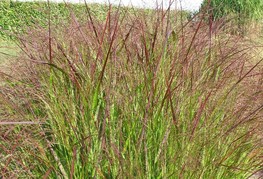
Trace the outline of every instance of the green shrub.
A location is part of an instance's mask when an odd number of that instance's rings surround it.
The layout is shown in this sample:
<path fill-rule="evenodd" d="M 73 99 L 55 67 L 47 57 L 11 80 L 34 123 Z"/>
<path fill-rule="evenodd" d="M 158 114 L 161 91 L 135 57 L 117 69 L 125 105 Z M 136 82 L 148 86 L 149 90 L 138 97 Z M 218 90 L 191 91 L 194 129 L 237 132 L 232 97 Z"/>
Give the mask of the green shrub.
<path fill-rule="evenodd" d="M 262 20 L 262 11 L 263 1 L 261 0 L 252 0 L 254 1 L 246 0 L 223 0 L 225 1 L 219 0 L 205 0 L 202 5 L 204 7 L 208 5 L 209 5 L 212 11 L 213 17 L 215 19 L 221 18 L 226 16 L 232 13 L 237 14 L 243 18 L 245 19 L 254 20 Z"/>
<path fill-rule="evenodd" d="M 243 33 L 245 33 L 248 25 L 256 21 L 257 22 L 262 23 L 263 17 L 263 1 L 261 0 L 209 0 L 205 0 L 202 4 L 202 9 L 208 10 L 208 13 L 211 15 L 213 20 L 217 20 L 223 18 L 230 17 L 232 21 L 236 21 L 238 25 L 239 30 Z"/>

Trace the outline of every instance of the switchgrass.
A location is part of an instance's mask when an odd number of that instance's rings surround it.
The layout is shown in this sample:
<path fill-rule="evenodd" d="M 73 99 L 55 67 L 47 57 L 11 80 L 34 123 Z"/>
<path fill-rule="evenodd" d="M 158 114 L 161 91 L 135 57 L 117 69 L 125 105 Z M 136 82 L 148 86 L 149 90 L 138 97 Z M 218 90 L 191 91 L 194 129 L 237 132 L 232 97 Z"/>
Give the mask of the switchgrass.
<path fill-rule="evenodd" d="M 14 66 L 15 75 L 11 77 L 2 73 L 7 85 L 1 87 L 2 116 L 6 116 L 7 121 L 1 120 L 1 138 L 0 147 L 3 152 L 1 156 L 1 172 L 4 177 L 18 177 L 25 176 L 51 178 L 246 178 L 259 169 L 262 162 L 262 145 L 256 132 L 262 118 L 262 59 L 254 54 L 259 47 L 246 41 L 240 37 L 227 34 L 219 28 L 223 27 L 215 21 L 208 25 L 203 21 L 204 15 L 200 14 L 200 21 L 183 22 L 179 12 L 161 9 L 157 9 L 151 13 L 146 13 L 142 10 L 127 9 L 124 17 L 117 8 L 115 12 L 109 5 L 106 18 L 103 22 L 95 16 L 87 14 L 87 22 L 80 22 L 72 14 L 70 26 L 55 26 L 51 23 L 49 29 L 36 27 L 20 38 L 20 46 L 23 52 L 19 58 L 21 62 Z M 86 6 L 88 13 L 90 7 Z"/>

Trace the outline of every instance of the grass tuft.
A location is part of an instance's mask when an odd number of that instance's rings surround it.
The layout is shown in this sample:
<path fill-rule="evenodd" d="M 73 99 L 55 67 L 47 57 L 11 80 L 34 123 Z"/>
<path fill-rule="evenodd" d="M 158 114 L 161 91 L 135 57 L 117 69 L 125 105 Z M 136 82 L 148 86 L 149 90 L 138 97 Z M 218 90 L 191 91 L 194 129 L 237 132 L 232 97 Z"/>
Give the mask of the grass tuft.
<path fill-rule="evenodd" d="M 227 34 L 222 26 L 222 22 L 212 21 L 207 24 L 205 15 L 201 14 L 195 15 L 201 20 L 183 21 L 179 11 L 159 9 L 148 12 L 138 9 L 113 8 L 109 5 L 105 21 L 90 13 L 90 7 L 86 4 L 87 17 L 84 23 L 72 14 L 69 23 L 53 24 L 50 19 L 48 28 L 35 26 L 21 37 L 17 37 L 22 52 L 13 70 L 15 75 L 2 74 L 6 84 L 0 86 L 1 124 L 1 171 L 3 177 L 12 177 L 79 178 L 245 178 L 261 168 L 262 145 L 258 131 L 262 114 L 262 59 L 255 54 L 260 47 L 238 36 Z M 6 116 L 9 123 L 18 124 L 28 121 L 31 125 L 17 125 L 7 126 L 2 116 Z"/>

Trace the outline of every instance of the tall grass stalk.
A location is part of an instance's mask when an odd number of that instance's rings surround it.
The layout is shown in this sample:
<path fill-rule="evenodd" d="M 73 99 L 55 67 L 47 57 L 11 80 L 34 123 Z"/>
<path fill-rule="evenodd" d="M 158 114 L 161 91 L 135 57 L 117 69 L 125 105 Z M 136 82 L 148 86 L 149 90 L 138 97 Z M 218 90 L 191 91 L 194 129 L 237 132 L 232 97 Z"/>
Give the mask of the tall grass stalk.
<path fill-rule="evenodd" d="M 256 64 L 251 62 L 251 54 L 257 47 L 236 36 L 230 36 L 221 31 L 220 25 L 213 23 L 213 30 L 203 21 L 197 22 L 180 22 L 179 12 L 162 9 L 147 13 L 139 9 L 120 9 L 114 10 L 109 6 L 107 16 L 103 22 L 90 14 L 86 4 L 88 20 L 84 23 L 79 21 L 73 16 L 71 25 L 66 27 L 62 25 L 55 28 L 51 23 L 49 30 L 36 27 L 20 38 L 20 46 L 24 53 L 20 57 L 20 66 L 16 66 L 16 78 L 3 75 L 9 84 L 1 87 L 1 104 L 6 104 L 2 114 L 13 117 L 16 122 L 20 116 L 22 120 L 42 122 L 32 127 L 24 126 L 9 127 L 2 124 L 0 148 L 4 150 L 1 159 L 1 172 L 4 177 L 11 177 L 25 176 L 51 178 L 195 178 L 245 178 L 260 168 L 262 151 L 256 131 L 258 122 L 262 117 L 262 80 L 262 62 L 255 57 Z M 248 90 L 252 85 L 254 90 Z"/>

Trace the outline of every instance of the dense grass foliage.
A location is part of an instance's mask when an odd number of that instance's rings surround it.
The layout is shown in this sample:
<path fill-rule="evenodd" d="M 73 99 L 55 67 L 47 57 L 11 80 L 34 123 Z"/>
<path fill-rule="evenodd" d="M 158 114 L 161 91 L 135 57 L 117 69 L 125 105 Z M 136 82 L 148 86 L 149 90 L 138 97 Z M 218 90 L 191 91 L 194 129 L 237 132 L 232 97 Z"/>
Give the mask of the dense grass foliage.
<path fill-rule="evenodd" d="M 82 4 L 73 4 L 75 5 L 60 3 L 50 3 L 50 6 L 46 3 L 40 2 L 18 2 L 9 0 L 0 1 L 0 34 L 1 38 L 7 38 L 14 37 L 14 33 L 20 33 L 31 27 L 35 24 L 40 25 L 44 27 L 48 25 L 48 19 L 50 15 L 53 24 L 59 24 L 62 20 L 65 24 L 67 22 L 72 12 L 74 11 L 75 16 L 79 18 L 79 19 L 84 18 L 83 14 L 86 14 L 86 7 Z M 101 18 L 102 20 L 106 15 L 107 7 L 102 5 L 92 4 L 92 7 L 90 11 L 93 15 Z"/>
<path fill-rule="evenodd" d="M 263 1 L 261 0 L 252 0 L 254 1 L 248 0 L 205 0 L 202 5 L 204 8 L 208 5 L 209 5 L 212 11 L 213 17 L 215 19 L 221 18 L 226 16 L 232 13 L 236 14 L 239 16 L 244 20 L 262 20 L 263 16 L 263 9 L 262 11 L 263 5 Z"/>
<path fill-rule="evenodd" d="M 248 30 L 248 26 L 256 22 L 261 24 L 263 19 L 263 1 L 261 0 L 205 0 L 202 4 L 202 8 L 200 9 L 207 11 L 210 15 L 210 19 L 214 21 L 214 20 L 218 20 L 224 18 L 231 18 L 231 21 L 237 21 L 234 23 L 236 23 L 238 27 L 238 31 L 239 31 L 244 34 Z"/>
<path fill-rule="evenodd" d="M 67 22 L 51 23 L 48 29 L 39 25 L 34 26 L 18 38 L 22 53 L 11 67 L 12 76 L 8 73 L 1 73 L 1 78 L 4 84 L 0 85 L 1 126 L 0 141 L 0 166 L 1 174 L 6 178 L 26 177 L 39 178 L 203 178 L 246 178 L 262 166 L 262 143 L 258 140 L 263 137 L 258 134 L 263 106 L 262 60 L 257 54 L 260 47 L 237 36 L 224 33 L 221 22 L 205 23 L 206 15 L 201 13 L 195 21 L 183 22 L 180 12 L 158 9 L 147 13 L 143 10 L 125 9 L 113 9 L 109 6 L 104 20 L 94 15 L 86 8 L 86 21 L 80 20 L 72 14 Z"/>

